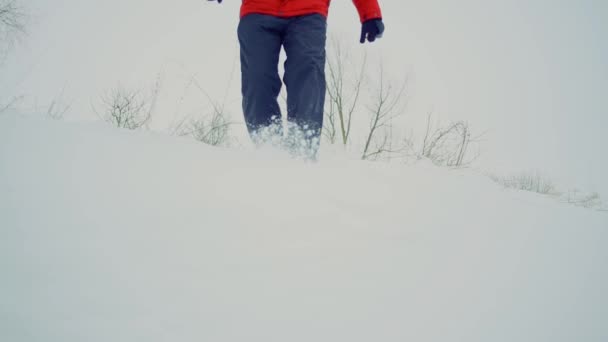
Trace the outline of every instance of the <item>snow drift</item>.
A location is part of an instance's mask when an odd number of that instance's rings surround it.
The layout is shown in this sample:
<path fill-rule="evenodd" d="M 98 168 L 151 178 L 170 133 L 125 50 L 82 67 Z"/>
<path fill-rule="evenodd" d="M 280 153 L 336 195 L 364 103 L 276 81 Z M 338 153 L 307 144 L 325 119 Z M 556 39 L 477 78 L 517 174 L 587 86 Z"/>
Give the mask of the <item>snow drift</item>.
<path fill-rule="evenodd" d="M 537 195 L 504 190 L 472 171 L 447 171 L 423 164 L 412 166 L 359 162 L 325 153 L 318 164 L 307 164 L 270 153 L 216 149 L 187 140 L 146 132 L 131 132 L 88 124 L 72 124 L 4 114 L 0 120 L 0 341 L 511 341 L 608 341 L 607 215 L 562 204 Z"/>

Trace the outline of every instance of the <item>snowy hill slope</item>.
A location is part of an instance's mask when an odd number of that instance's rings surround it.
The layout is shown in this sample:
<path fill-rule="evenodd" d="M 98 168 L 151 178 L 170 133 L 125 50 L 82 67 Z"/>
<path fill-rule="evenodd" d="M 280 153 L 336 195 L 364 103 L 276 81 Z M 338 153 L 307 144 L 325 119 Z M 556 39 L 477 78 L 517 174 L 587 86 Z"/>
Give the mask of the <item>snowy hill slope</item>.
<path fill-rule="evenodd" d="M 319 164 L 309 165 L 265 153 L 215 149 L 186 140 L 84 124 L 69 124 L 11 115 L 0 116 L 0 341 L 543 341 L 608 341 L 608 270 L 608 215 L 561 204 L 532 194 L 506 191 L 471 171 L 446 171 L 423 165 L 411 167 L 345 160 L 326 154 Z"/>

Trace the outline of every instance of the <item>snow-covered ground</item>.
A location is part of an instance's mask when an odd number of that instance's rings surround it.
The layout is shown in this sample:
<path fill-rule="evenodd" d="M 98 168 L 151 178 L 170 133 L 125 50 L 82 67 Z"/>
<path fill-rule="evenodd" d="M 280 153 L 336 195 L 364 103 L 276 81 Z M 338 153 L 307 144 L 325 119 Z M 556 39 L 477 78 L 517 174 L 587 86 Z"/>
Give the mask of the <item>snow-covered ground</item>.
<path fill-rule="evenodd" d="M 0 341 L 210 341 L 552 341 L 608 341 L 608 214 L 566 205 L 538 195 L 506 190 L 470 170 L 449 171 L 422 164 L 411 166 L 356 161 L 327 152 L 317 164 L 306 164 L 269 152 L 216 149 L 190 141 L 148 132 L 133 132 L 92 124 L 70 124 L 4 113 L 0 118 Z"/>

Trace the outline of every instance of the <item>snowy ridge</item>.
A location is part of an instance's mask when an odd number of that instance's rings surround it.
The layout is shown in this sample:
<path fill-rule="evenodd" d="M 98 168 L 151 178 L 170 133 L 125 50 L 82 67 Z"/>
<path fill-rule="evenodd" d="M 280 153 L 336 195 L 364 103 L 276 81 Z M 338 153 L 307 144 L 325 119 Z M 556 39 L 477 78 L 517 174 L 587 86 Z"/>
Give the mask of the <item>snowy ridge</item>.
<path fill-rule="evenodd" d="M 6 114 L 0 116 L 0 341 L 543 341 L 608 341 L 607 249 L 608 218 L 606 214 L 569 206 L 533 194 L 509 191 L 470 171 L 447 171 L 427 165 L 406 166 L 346 160 L 326 152 L 318 164 L 306 164 L 269 152 L 222 150 L 153 133 L 136 133 L 88 124 L 70 124 Z"/>

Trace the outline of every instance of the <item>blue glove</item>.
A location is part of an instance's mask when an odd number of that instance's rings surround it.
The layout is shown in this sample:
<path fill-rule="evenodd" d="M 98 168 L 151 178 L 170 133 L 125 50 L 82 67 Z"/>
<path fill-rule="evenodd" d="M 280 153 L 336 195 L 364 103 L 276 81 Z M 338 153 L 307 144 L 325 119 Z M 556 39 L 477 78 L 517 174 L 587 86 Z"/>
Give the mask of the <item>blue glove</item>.
<path fill-rule="evenodd" d="M 366 39 L 370 42 L 374 42 L 377 38 L 381 38 L 385 29 L 385 25 L 383 24 L 382 19 L 372 19 L 365 21 L 362 25 L 361 35 L 360 42 L 361 44 L 365 43 Z"/>

